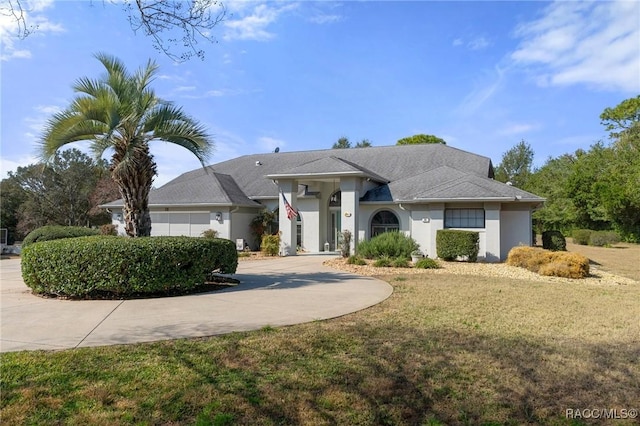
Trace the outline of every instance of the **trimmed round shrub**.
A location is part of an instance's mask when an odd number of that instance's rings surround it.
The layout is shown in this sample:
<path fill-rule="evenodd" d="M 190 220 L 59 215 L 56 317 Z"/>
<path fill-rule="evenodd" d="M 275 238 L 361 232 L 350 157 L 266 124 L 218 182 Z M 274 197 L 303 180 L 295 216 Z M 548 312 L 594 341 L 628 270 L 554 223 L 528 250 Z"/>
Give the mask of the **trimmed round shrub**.
<path fill-rule="evenodd" d="M 400 268 L 409 268 L 410 266 L 409 261 L 407 258 L 401 257 L 397 257 L 392 259 L 391 264 L 393 267 Z"/>
<path fill-rule="evenodd" d="M 231 240 L 188 237 L 153 237 L 131 238 L 104 236 L 92 236 L 43 242 L 26 247 L 22 252 L 22 274 L 25 284 L 38 294 L 54 295 L 78 298 L 120 297 L 178 293 L 187 291 L 203 284 L 213 272 L 234 273 L 237 267 L 237 255 L 234 244 Z"/>
<path fill-rule="evenodd" d="M 589 244 L 589 240 L 592 233 L 592 231 L 587 229 L 577 229 L 572 232 L 572 237 L 575 244 L 584 245 L 585 245 Z"/>
<path fill-rule="evenodd" d="M 474 231 L 469 231 L 442 229 L 437 231 L 436 236 L 436 251 L 438 257 L 448 261 L 460 258 L 465 259 L 470 262 L 476 262 L 479 251 L 479 233 Z"/>
<path fill-rule="evenodd" d="M 564 236 L 560 231 L 554 230 L 550 230 L 548 231 L 544 231 L 542 235 L 543 248 L 548 250 L 555 251 L 566 251 L 566 240 Z"/>
<path fill-rule="evenodd" d="M 414 267 L 420 269 L 436 269 L 440 268 L 440 266 L 436 260 L 429 258 L 425 258 L 421 259 L 415 263 Z"/>
<path fill-rule="evenodd" d="M 22 243 L 22 249 L 34 243 L 39 242 L 70 238 L 99 235 L 100 230 L 83 227 L 52 225 L 47 225 L 36 229 L 30 232 L 24 239 Z"/>
<path fill-rule="evenodd" d="M 218 231 L 213 229 L 207 229 L 201 233 L 201 237 L 211 239 L 218 238 Z"/>
<path fill-rule="evenodd" d="M 410 237 L 401 232 L 395 231 L 393 232 L 386 232 L 378 235 L 372 238 L 368 241 L 363 241 L 358 244 L 357 249 L 358 254 L 369 259 L 374 259 L 386 256 L 391 258 L 402 257 L 407 259 L 411 259 L 411 253 L 419 248 L 418 243 Z"/>
<path fill-rule="evenodd" d="M 373 264 L 374 267 L 391 267 L 392 265 L 392 259 L 389 257 L 385 256 L 375 260 Z"/>
<path fill-rule="evenodd" d="M 366 265 L 366 261 L 363 259 L 357 256 L 350 256 L 349 258 L 348 256 L 346 263 L 352 265 Z"/>
<path fill-rule="evenodd" d="M 593 246 L 604 247 L 610 246 L 616 244 L 620 242 L 620 237 L 616 232 L 610 231 L 597 231 L 591 233 L 588 243 Z"/>

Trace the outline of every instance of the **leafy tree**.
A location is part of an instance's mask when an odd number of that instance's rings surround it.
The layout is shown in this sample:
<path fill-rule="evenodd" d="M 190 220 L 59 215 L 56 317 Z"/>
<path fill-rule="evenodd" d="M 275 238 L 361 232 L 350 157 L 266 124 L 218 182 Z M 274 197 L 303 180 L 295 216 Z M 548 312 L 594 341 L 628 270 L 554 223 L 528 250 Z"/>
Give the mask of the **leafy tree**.
<path fill-rule="evenodd" d="M 423 144 L 446 144 L 446 141 L 438 137 L 433 135 L 421 134 L 417 134 L 412 136 L 403 138 L 397 141 L 396 145 L 402 145 Z"/>
<path fill-rule="evenodd" d="M 215 42 L 211 35 L 213 29 L 224 20 L 226 12 L 222 2 L 215 0 L 123 0 L 116 2 L 127 14 L 127 18 L 134 33 L 141 31 L 147 36 L 151 36 L 153 47 L 175 61 L 185 61 L 194 56 L 204 59 L 204 51 L 198 47 L 199 41 Z M 21 39 L 26 37 L 38 28 L 37 23 L 27 21 L 28 8 L 23 0 L 9 0 L 4 5 L 0 6 L 0 15 L 7 17 L 7 23 L 14 23 L 13 35 Z"/>
<path fill-rule="evenodd" d="M 8 243 L 13 244 L 15 240 L 20 240 L 26 235 L 18 231 L 19 214 L 20 208 L 26 199 L 27 195 L 24 190 L 15 179 L 7 178 L 0 181 L 0 228 L 6 228 L 8 231 Z"/>
<path fill-rule="evenodd" d="M 515 186 L 519 188 L 525 189 L 532 170 L 532 165 L 534 156 L 534 152 L 529 144 L 523 140 L 515 146 L 503 154 L 501 162 L 495 169 L 495 179 L 502 182 L 510 182 Z"/>
<path fill-rule="evenodd" d="M 346 149 L 351 148 L 351 144 L 347 137 L 340 137 L 337 142 L 333 144 L 332 149 Z"/>
<path fill-rule="evenodd" d="M 91 149 L 99 159 L 108 148 L 113 150 L 110 169 L 111 177 L 118 186 L 123 200 L 125 231 L 128 236 L 149 236 L 151 232 L 151 223 L 148 206 L 149 195 L 156 172 L 156 164 L 150 152 L 149 143 L 160 140 L 182 146 L 194 154 L 203 165 L 212 147 L 210 137 L 202 126 L 176 106 L 159 98 L 149 86 L 158 68 L 151 60 L 134 74 L 129 73 L 124 64 L 116 58 L 105 54 L 97 54 L 96 58 L 105 66 L 106 74 L 99 79 L 79 78 L 73 88 L 78 95 L 67 109 L 54 115 L 47 123 L 41 143 L 41 153 L 44 158 L 50 158 L 62 147 L 75 141 L 91 141 Z"/>
<path fill-rule="evenodd" d="M 367 139 L 363 139 L 363 140 L 357 143 L 356 142 L 355 148 L 359 148 L 370 147 L 372 146 L 372 143 Z"/>
<path fill-rule="evenodd" d="M 616 139 L 621 137 L 624 133 L 635 132 L 638 137 L 640 118 L 640 95 L 623 101 L 614 108 L 606 108 L 600 116 L 601 122 L 610 133 L 610 138 Z"/>
<path fill-rule="evenodd" d="M 9 172 L 9 177 L 2 182 L 3 220 L 13 226 L 13 233 L 18 239 L 37 227 L 50 224 L 78 226 L 99 225 L 109 221 L 109 216 L 95 204 L 111 201 L 119 197 L 112 193 L 109 197 L 92 200 L 98 181 L 108 179 L 105 161 L 96 163 L 88 156 L 76 149 L 70 149 L 56 154 L 49 164 L 35 164 L 19 168 L 14 172 Z"/>
<path fill-rule="evenodd" d="M 358 148 L 371 147 L 372 143 L 368 139 L 364 139 L 359 142 L 358 141 L 354 147 L 351 143 L 347 137 L 340 137 L 337 142 L 333 144 L 332 149 L 341 149 Z"/>
<path fill-rule="evenodd" d="M 601 187 L 600 178 L 609 171 L 607 162 L 612 157 L 609 149 L 599 142 L 591 146 L 590 151 L 576 150 L 576 160 L 572 172 L 567 182 L 567 190 L 578 212 L 575 225 L 580 228 L 599 230 L 609 228 L 611 219 L 604 208 L 601 201 Z"/>
<path fill-rule="evenodd" d="M 530 177 L 527 184 L 528 190 L 546 199 L 544 206 L 533 213 L 533 220 L 539 233 L 545 230 L 570 230 L 576 226 L 578 212 L 571 198 L 567 183 L 570 176 L 572 175 L 576 157 L 570 154 L 565 154 L 555 158 L 549 158 L 543 166 L 535 171 Z"/>
<path fill-rule="evenodd" d="M 614 108 L 606 108 L 600 116 L 602 123 L 614 141 L 604 153 L 602 160 L 605 161 L 605 173 L 595 176 L 595 189 L 598 194 L 602 208 L 606 211 L 613 225 L 627 241 L 640 241 L 640 186 L 640 96 L 623 101 Z"/>

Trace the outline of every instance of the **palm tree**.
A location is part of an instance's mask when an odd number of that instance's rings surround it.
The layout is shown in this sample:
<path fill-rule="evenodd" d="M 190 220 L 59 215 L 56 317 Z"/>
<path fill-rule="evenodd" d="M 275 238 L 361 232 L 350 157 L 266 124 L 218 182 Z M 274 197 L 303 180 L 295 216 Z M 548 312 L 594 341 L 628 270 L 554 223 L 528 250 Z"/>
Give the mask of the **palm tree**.
<path fill-rule="evenodd" d="M 149 150 L 149 142 L 159 140 L 176 144 L 190 150 L 203 165 L 214 145 L 204 127 L 171 103 L 158 98 L 149 86 L 159 67 L 151 60 L 134 74 L 130 74 L 122 62 L 116 58 L 105 54 L 94 55 L 105 66 L 106 72 L 100 79 L 79 78 L 72 88 L 78 94 L 67 109 L 54 115 L 47 123 L 41 142 L 41 156 L 47 160 L 53 157 L 58 149 L 69 143 L 80 141 L 91 141 L 91 150 L 100 159 L 106 150 L 113 149 L 110 168 L 111 176 L 118 186 L 123 200 L 123 209 L 126 234 L 130 236 L 150 236 L 151 222 L 148 207 L 149 193 L 157 171 L 155 162 Z"/>

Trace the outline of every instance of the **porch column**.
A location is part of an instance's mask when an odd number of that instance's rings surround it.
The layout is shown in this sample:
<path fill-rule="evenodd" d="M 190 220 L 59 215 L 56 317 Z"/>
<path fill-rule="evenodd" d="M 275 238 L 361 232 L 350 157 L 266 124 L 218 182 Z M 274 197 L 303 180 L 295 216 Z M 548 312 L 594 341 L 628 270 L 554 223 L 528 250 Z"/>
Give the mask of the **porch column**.
<path fill-rule="evenodd" d="M 294 217 L 293 219 L 289 219 L 282 195 L 283 194 L 291 206 L 297 211 L 297 190 L 298 186 L 296 180 L 279 180 L 278 184 L 282 194 L 279 194 L 279 229 L 281 234 L 280 237 L 280 254 L 284 256 L 291 255 L 296 255 L 297 243 L 296 239 L 297 231 L 297 219 Z"/>
<path fill-rule="evenodd" d="M 359 202 L 361 186 L 360 178 L 354 177 L 350 177 L 348 178 L 341 178 L 340 184 L 341 196 L 342 229 L 340 232 L 347 230 L 351 232 L 351 241 L 350 254 L 355 254 L 355 249 L 359 240 Z"/>
<path fill-rule="evenodd" d="M 500 246 L 501 238 L 500 213 L 501 207 L 500 203 L 484 203 L 485 215 L 485 245 L 486 249 L 485 258 L 486 262 L 496 262 L 500 261 L 501 250 Z"/>

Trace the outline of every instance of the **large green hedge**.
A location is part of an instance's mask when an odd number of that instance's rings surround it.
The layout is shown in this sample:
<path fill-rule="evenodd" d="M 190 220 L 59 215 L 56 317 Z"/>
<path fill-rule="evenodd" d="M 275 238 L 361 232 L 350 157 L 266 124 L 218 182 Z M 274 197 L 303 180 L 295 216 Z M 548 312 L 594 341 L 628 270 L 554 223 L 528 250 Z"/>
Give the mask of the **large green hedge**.
<path fill-rule="evenodd" d="M 111 296 L 122 297 L 187 291 L 203 284 L 211 272 L 234 273 L 237 267 L 237 254 L 234 243 L 228 240 L 185 237 L 154 237 L 132 238 L 105 236 L 93 236 L 42 242 L 26 247 L 22 252 L 22 273 L 24 281 L 35 293 L 42 294 L 85 298 Z"/>
<path fill-rule="evenodd" d="M 436 238 L 436 251 L 439 258 L 446 260 L 455 260 L 462 257 L 470 262 L 476 262 L 479 250 L 479 233 L 474 231 L 453 230 L 447 229 L 442 229 L 437 231 Z"/>
<path fill-rule="evenodd" d="M 100 230 L 83 227 L 52 225 L 48 225 L 36 229 L 30 232 L 24 239 L 22 243 L 22 248 L 34 243 L 38 242 L 62 239 L 67 238 L 75 238 L 77 237 L 99 235 Z"/>
<path fill-rule="evenodd" d="M 543 232 L 542 236 L 543 248 L 548 250 L 555 251 L 566 251 L 566 240 L 564 236 L 561 231 L 555 230 L 548 230 Z"/>

